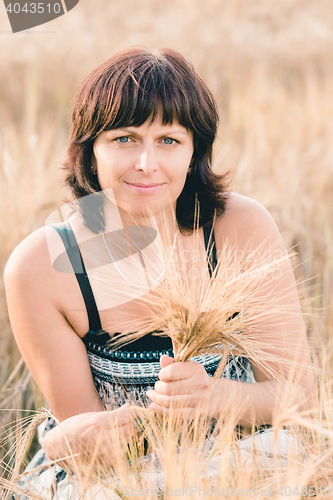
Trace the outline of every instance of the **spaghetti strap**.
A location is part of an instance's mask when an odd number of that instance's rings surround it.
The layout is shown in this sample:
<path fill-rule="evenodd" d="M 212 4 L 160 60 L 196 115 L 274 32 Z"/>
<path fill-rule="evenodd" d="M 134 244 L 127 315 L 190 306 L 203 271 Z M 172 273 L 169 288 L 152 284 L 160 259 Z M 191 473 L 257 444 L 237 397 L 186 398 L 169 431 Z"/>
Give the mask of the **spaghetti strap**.
<path fill-rule="evenodd" d="M 57 224 L 50 224 L 59 234 L 62 240 L 77 280 L 85 303 L 89 322 L 89 332 L 97 332 L 102 330 L 100 318 L 96 303 L 90 283 L 82 257 L 78 244 L 73 231 L 68 221 Z"/>
<path fill-rule="evenodd" d="M 210 277 L 212 278 L 213 274 L 218 262 L 217 257 L 215 237 L 214 230 L 212 224 L 208 226 L 203 227 L 204 238 L 207 256 L 209 273 L 210 273 Z"/>
<path fill-rule="evenodd" d="M 99 313 L 90 283 L 82 257 L 78 244 L 73 231 L 68 221 L 65 222 L 51 225 L 58 233 L 62 240 L 77 280 L 85 303 L 89 322 L 89 333 L 95 333 L 103 330 L 102 329 Z M 211 225 L 203 228 L 205 244 L 207 254 L 210 277 L 212 277 L 214 271 L 217 265 L 217 257 L 214 230 Z"/>

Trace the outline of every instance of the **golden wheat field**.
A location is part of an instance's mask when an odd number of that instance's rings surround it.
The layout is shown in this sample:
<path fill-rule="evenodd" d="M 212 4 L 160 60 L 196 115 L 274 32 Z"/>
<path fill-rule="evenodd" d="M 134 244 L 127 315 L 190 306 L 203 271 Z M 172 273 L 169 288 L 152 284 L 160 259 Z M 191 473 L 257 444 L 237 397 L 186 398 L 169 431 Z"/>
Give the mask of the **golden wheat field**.
<path fill-rule="evenodd" d="M 87 73 L 109 56 L 126 47 L 138 45 L 150 48 L 171 47 L 186 55 L 214 93 L 220 110 L 220 128 L 214 154 L 214 168 L 219 172 L 230 171 L 231 189 L 259 201 L 271 212 L 280 230 L 287 248 L 293 248 L 297 253 L 296 273 L 303 304 L 317 385 L 316 404 L 313 416 L 287 404 L 285 412 L 276 416 L 276 426 L 292 425 L 305 450 L 306 461 L 290 461 L 286 470 L 277 468 L 271 474 L 255 461 L 254 473 L 226 464 L 217 490 L 210 495 L 233 498 L 301 498 L 305 496 L 331 497 L 333 493 L 333 394 L 331 376 L 333 363 L 333 0 L 171 0 L 164 2 L 149 0 L 82 0 L 70 13 L 47 24 L 22 33 L 12 34 L 4 7 L 0 6 L 0 353 L 0 450 L 2 485 L 7 479 L 15 481 L 15 449 L 22 438 L 23 421 L 46 403 L 22 362 L 13 338 L 8 318 L 2 278 L 5 264 L 13 248 L 31 232 L 43 225 L 49 214 L 62 204 L 68 194 L 63 187 L 62 163 L 68 134 L 71 105 L 75 91 Z M 194 474 L 195 455 L 173 459 L 177 444 L 169 427 L 155 429 L 153 424 L 150 430 L 160 448 L 164 443 L 169 487 L 177 497 L 176 488 L 183 488 L 183 478 L 186 474 L 198 488 L 191 496 L 200 499 L 199 486 L 206 488 L 205 478 Z M 107 492 L 92 493 L 87 486 L 91 471 L 88 466 L 83 477 L 85 497 L 114 498 Z M 231 443 L 231 430 L 227 426 L 220 432 L 223 443 Z M 37 446 L 34 438 L 31 449 L 25 452 L 23 459 L 26 464 Z M 125 463 L 119 469 L 124 485 L 129 472 Z M 154 496 L 145 492 L 141 497 L 162 498 L 154 490 Z M 121 497 L 136 498 L 138 489 Z M 0 493 L 0 498 L 6 499 L 5 487 Z M 25 468 L 17 463 L 16 474 Z"/>

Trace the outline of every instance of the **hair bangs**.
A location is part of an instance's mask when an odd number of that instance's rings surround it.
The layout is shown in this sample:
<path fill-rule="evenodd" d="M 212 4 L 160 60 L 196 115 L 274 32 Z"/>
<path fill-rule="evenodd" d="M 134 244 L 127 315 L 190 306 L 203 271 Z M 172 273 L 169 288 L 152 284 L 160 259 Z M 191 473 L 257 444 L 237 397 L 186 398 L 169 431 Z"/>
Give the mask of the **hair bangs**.
<path fill-rule="evenodd" d="M 137 68 L 133 71 L 130 67 L 119 79 L 116 95 L 112 95 L 112 104 L 103 108 L 110 111 L 109 116 L 104 118 L 105 125 L 102 130 L 122 128 L 131 126 L 138 127 L 142 125 L 148 121 L 153 122 L 159 115 L 163 125 L 171 124 L 175 121 L 187 129 L 191 129 L 191 108 L 189 104 L 189 96 L 185 94 L 179 79 L 179 75 L 175 75 L 173 71 L 169 71 L 165 64 L 162 70 L 161 65 L 154 60 L 155 64 L 146 64 L 142 67 Z"/>

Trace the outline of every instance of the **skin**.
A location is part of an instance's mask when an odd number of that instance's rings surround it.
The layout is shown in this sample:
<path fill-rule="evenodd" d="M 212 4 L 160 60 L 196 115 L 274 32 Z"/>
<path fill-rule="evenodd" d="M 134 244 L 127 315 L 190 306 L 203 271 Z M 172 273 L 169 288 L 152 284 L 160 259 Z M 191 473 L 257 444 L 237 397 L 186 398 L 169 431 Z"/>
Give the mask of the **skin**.
<path fill-rule="evenodd" d="M 158 216 L 168 214 L 171 221 L 176 205 L 176 201 L 183 188 L 193 152 L 193 140 L 192 133 L 177 123 L 165 126 L 161 125 L 161 119 L 159 115 L 153 123 L 147 122 L 139 127 L 131 127 L 107 131 L 100 134 L 94 142 L 92 163 L 97 169 L 98 180 L 102 190 L 112 189 L 115 200 L 120 211 L 124 226 L 133 224 L 133 218 L 137 224 L 145 225 L 146 220 L 144 215 L 147 210 L 152 211 Z M 137 184 L 150 185 L 158 185 L 155 192 L 138 192 Z"/>
<path fill-rule="evenodd" d="M 115 425 L 119 430 L 121 447 L 128 441 L 135 431 L 136 410 L 129 406 L 109 412 L 105 411 L 95 388 L 84 344 L 81 340 L 89 329 L 87 314 L 81 293 L 74 275 L 56 272 L 52 267 L 48 251 L 47 240 L 59 245 L 59 235 L 51 228 L 42 228 L 29 236 L 15 249 L 5 269 L 5 284 L 10 318 L 16 341 L 33 376 L 61 425 L 49 432 L 44 440 L 45 451 L 52 460 L 68 455 L 68 443 L 73 452 L 87 453 L 98 440 L 102 442 L 100 453 L 103 460 L 115 461 L 114 439 L 108 431 Z M 153 211 L 158 219 L 163 212 L 165 220 L 174 228 L 174 211 L 177 199 L 183 187 L 193 153 L 192 133 L 175 123 L 164 127 L 158 117 L 152 124 L 146 123 L 140 127 L 102 132 L 94 143 L 92 163 L 97 169 L 98 178 L 102 189 L 112 188 L 124 225 L 143 222 L 147 210 Z M 257 384 L 248 384 L 222 379 L 214 385 L 201 364 L 195 362 L 177 363 L 167 356 L 162 356 L 160 362 L 162 368 L 154 390 L 147 392 L 152 401 L 151 409 L 159 413 L 168 413 L 171 405 L 186 418 L 192 418 L 197 407 L 204 413 L 217 416 L 228 407 L 241 407 L 237 418 L 239 423 L 250 423 L 254 414 L 258 422 L 272 423 L 273 409 L 279 384 L 271 381 L 257 366 L 252 366 Z M 280 234 L 272 218 L 261 205 L 243 196 L 231 194 L 226 214 L 216 222 L 215 231 L 218 252 L 226 242 L 245 255 L 263 244 L 263 249 L 273 248 L 282 254 L 285 250 Z M 300 347 L 294 358 L 299 364 L 297 384 L 305 394 L 312 391 L 313 381 L 309 368 L 310 364 L 309 352 L 292 269 L 285 263 L 284 278 L 277 283 L 267 283 L 265 291 L 278 295 L 285 289 L 291 290 L 286 299 L 294 311 L 293 318 L 283 332 L 275 325 L 267 325 L 271 335 L 279 335 L 284 343 L 293 341 Z M 134 300 L 114 310 L 104 310 L 100 312 L 102 327 L 107 329 L 110 335 L 122 330 L 129 313 L 143 318 L 146 313 L 139 301 Z M 179 235 L 179 242 L 190 252 L 194 244 L 194 235 Z M 134 187 L 138 184 L 159 184 L 157 191 L 148 193 Z M 282 376 L 287 377 L 286 369 L 276 366 Z M 202 230 L 199 230 L 199 241 L 203 242 Z M 269 337 L 266 349 L 269 353 Z"/>

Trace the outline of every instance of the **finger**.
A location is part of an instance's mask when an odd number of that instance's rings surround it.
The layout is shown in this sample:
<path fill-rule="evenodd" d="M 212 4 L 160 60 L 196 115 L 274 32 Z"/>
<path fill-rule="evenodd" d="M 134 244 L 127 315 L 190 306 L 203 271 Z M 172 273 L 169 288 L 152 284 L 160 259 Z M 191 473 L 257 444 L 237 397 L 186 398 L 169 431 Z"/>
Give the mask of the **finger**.
<path fill-rule="evenodd" d="M 130 407 L 128 408 L 121 407 L 119 409 L 106 412 L 105 418 L 106 418 L 108 425 L 110 429 L 117 426 L 117 427 L 121 427 L 135 421 L 136 415 L 136 414 Z"/>
<path fill-rule="evenodd" d="M 183 379 L 188 379 L 195 376 L 202 377 L 207 377 L 207 373 L 203 365 L 197 362 L 193 361 L 189 361 L 185 362 L 175 362 L 161 369 L 159 373 L 159 379 L 165 382 L 182 380 Z"/>
<path fill-rule="evenodd" d="M 160 362 L 161 368 L 163 368 L 169 365 L 174 363 L 175 362 L 174 358 L 170 357 L 167 355 L 163 354 L 160 358 Z"/>
<path fill-rule="evenodd" d="M 133 405 L 127 402 L 126 404 L 125 404 L 116 410 L 118 411 L 121 410 L 125 410 L 130 412 L 136 417 L 142 409 L 142 407 L 133 404 Z"/>
<path fill-rule="evenodd" d="M 127 404 L 114 411 L 115 414 L 117 414 L 118 420 L 122 420 L 125 423 L 133 420 L 138 416 L 140 411 L 140 407 L 134 406 L 132 406 L 127 403 Z"/>
<path fill-rule="evenodd" d="M 179 381 L 175 381 L 167 382 L 157 381 L 154 386 L 154 389 L 157 393 L 167 395 L 181 395 L 192 394 L 199 389 L 198 384 L 194 384 L 191 377 L 191 379 L 187 379 Z"/>
<path fill-rule="evenodd" d="M 176 395 L 172 396 L 160 394 L 155 391 L 150 390 L 146 392 L 148 396 L 152 401 L 160 406 L 167 408 L 175 408 L 194 407 L 199 404 L 201 398 L 197 394 L 194 398 L 193 395 Z"/>
<path fill-rule="evenodd" d="M 120 438 L 125 438 L 127 439 L 135 435 L 136 431 L 136 426 L 134 422 L 120 426 L 116 425 L 110 429 L 110 433 L 111 439 L 115 439 L 116 440 Z"/>

